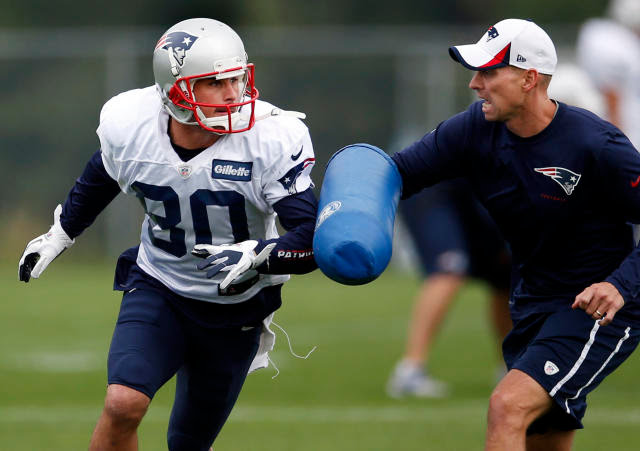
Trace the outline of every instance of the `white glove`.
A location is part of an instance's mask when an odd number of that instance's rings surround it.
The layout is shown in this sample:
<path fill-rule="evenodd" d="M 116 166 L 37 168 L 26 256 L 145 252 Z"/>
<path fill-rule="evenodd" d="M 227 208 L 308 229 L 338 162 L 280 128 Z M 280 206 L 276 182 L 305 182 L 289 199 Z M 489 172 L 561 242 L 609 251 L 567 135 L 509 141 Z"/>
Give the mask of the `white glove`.
<path fill-rule="evenodd" d="M 206 277 L 211 278 L 222 271 L 228 271 L 227 275 L 219 285 L 220 289 L 223 290 L 232 282 L 240 277 L 248 271 L 254 269 L 265 261 L 268 257 L 271 251 L 276 245 L 276 243 L 269 243 L 257 256 L 254 250 L 258 243 L 256 240 L 249 240 L 234 244 L 212 245 L 197 244 L 192 251 L 193 255 L 207 259 L 196 267 L 200 270 L 207 269 Z"/>
<path fill-rule="evenodd" d="M 61 226 L 60 221 L 60 216 L 63 208 L 59 204 L 54 211 L 54 223 L 46 234 L 40 236 L 32 240 L 27 244 L 19 263 L 19 279 L 25 282 L 29 282 L 30 278 L 39 278 L 42 273 L 51 262 L 66 249 L 70 247 L 75 241 L 68 236 Z"/>

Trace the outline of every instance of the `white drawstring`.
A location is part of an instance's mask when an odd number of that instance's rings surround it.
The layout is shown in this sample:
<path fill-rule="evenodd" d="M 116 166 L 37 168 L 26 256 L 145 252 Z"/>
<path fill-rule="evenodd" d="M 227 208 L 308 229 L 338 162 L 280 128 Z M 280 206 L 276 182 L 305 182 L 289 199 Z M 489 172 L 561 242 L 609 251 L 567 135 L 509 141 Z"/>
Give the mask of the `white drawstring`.
<path fill-rule="evenodd" d="M 269 363 L 275 368 L 276 372 L 276 373 L 273 377 L 272 375 L 272 379 L 274 379 L 278 376 L 280 372 L 278 368 L 270 357 L 268 353 L 267 356 L 267 358 Z"/>
<path fill-rule="evenodd" d="M 299 355 L 293 351 L 290 338 L 286 331 L 282 327 L 276 323 L 272 321 L 271 325 L 275 326 L 282 331 L 285 335 L 287 339 L 290 352 L 294 357 L 301 359 L 306 359 L 316 350 L 317 346 L 313 346 L 313 348 L 304 356 Z M 274 379 L 279 375 L 280 371 L 269 356 L 267 353 L 267 359 L 276 370 L 276 374 L 271 378 Z"/>

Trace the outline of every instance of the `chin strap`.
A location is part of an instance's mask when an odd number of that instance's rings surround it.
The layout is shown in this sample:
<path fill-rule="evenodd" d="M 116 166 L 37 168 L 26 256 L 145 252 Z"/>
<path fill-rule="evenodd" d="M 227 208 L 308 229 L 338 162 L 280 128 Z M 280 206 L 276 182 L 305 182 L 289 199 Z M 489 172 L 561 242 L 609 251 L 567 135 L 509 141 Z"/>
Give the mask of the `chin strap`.
<path fill-rule="evenodd" d="M 255 117 L 255 121 L 263 120 L 264 119 L 275 116 L 284 116 L 295 117 L 301 119 L 306 119 L 306 114 L 301 112 L 285 110 L 278 108 L 273 108 L 271 111 L 265 114 Z"/>

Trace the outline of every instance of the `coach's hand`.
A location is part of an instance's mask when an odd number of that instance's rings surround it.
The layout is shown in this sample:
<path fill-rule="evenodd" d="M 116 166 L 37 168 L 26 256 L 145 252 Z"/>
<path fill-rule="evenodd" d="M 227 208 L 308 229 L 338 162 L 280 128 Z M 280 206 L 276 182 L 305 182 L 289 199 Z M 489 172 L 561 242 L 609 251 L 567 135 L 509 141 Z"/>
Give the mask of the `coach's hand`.
<path fill-rule="evenodd" d="M 573 309 L 580 308 L 595 319 L 600 320 L 600 325 L 605 326 L 612 322 L 617 311 L 621 309 L 624 304 L 624 300 L 615 286 L 608 282 L 600 282 L 590 286 L 577 295 L 572 306 Z"/>
<path fill-rule="evenodd" d="M 30 278 L 39 278 L 48 265 L 52 261 L 66 249 L 70 247 L 75 241 L 69 237 L 60 225 L 60 215 L 63 208 L 59 204 L 54 211 L 54 223 L 46 234 L 39 236 L 28 243 L 23 253 L 19 263 L 19 281 L 29 282 Z"/>
<path fill-rule="evenodd" d="M 235 244 L 213 245 L 206 245 L 200 244 L 196 245 L 192 251 L 193 255 L 207 259 L 196 267 L 200 270 L 207 270 L 206 277 L 211 278 L 223 270 L 229 272 L 219 285 L 221 289 L 225 289 L 231 282 L 240 277 L 249 270 L 254 269 L 265 261 L 276 244 L 270 242 L 257 256 L 254 250 L 258 243 L 256 240 L 249 240 Z"/>

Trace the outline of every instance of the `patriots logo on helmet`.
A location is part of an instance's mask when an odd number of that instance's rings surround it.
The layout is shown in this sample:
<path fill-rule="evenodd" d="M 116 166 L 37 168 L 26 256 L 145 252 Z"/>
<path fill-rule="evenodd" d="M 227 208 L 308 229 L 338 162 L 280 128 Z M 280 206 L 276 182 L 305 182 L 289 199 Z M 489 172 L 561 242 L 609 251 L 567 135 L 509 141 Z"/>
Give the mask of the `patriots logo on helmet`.
<path fill-rule="evenodd" d="M 492 26 L 488 29 L 487 34 L 487 42 L 499 36 L 498 30 L 493 26 Z"/>
<path fill-rule="evenodd" d="M 185 32 L 173 32 L 162 36 L 156 45 L 156 50 L 159 48 L 167 49 L 173 57 L 179 66 L 183 66 L 186 53 L 191 47 L 198 37 Z"/>
<path fill-rule="evenodd" d="M 289 194 L 296 194 L 297 192 L 296 182 L 298 178 L 303 172 L 307 168 L 315 163 L 315 158 L 307 158 L 300 163 L 289 170 L 283 177 L 278 180 L 282 185 L 287 190 Z"/>
<path fill-rule="evenodd" d="M 571 195 L 578 183 L 582 175 L 561 167 L 546 167 L 544 168 L 534 168 L 535 171 L 550 177 L 559 184 L 568 195 Z"/>

